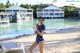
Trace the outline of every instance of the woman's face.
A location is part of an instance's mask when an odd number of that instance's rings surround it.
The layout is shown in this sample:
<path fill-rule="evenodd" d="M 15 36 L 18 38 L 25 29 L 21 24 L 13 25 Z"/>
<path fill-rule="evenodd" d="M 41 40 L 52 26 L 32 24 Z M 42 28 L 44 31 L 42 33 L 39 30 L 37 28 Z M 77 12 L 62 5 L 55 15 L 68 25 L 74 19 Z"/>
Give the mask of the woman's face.
<path fill-rule="evenodd" d="M 43 24 L 44 22 L 43 18 L 42 20 L 41 18 L 39 21 L 40 24 Z"/>

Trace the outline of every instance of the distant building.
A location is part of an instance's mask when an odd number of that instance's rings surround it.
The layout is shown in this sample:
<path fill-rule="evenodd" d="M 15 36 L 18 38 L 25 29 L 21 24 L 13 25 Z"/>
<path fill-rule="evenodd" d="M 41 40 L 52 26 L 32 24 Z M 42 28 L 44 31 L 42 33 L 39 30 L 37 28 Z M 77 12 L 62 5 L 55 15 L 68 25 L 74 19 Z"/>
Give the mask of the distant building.
<path fill-rule="evenodd" d="M 33 10 L 32 9 L 28 9 L 17 6 L 19 5 L 14 5 L 14 6 L 7 8 L 3 9 L 5 10 L 0 9 L 0 11 L 5 11 L 8 15 L 9 13 L 9 18 L 11 18 L 15 15 L 14 14 L 18 12 L 20 15 L 22 19 L 29 18 L 33 18 Z"/>
<path fill-rule="evenodd" d="M 46 18 L 53 18 L 60 17 L 64 17 L 64 10 L 58 7 L 54 6 L 48 6 L 50 7 L 42 8 L 37 8 L 37 17 L 41 17 L 39 16 Z"/>

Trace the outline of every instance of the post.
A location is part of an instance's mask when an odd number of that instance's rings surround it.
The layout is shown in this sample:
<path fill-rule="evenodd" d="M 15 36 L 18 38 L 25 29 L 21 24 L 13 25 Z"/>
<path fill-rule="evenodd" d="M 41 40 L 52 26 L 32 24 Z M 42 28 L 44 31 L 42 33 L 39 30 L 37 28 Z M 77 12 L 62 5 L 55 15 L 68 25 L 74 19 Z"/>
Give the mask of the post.
<path fill-rule="evenodd" d="M 23 53 L 25 53 L 25 48 L 23 42 L 21 46 L 22 47 Z"/>

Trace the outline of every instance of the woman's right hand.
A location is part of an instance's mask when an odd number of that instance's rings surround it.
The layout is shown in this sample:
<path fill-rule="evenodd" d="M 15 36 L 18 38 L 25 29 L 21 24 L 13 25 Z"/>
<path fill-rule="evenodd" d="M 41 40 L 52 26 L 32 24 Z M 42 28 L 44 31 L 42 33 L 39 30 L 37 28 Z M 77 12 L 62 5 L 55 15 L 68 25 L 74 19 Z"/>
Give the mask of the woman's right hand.
<path fill-rule="evenodd" d="M 35 24 L 37 25 L 32 28 L 36 31 L 38 27 L 38 24 Z"/>
<path fill-rule="evenodd" d="M 33 28 L 36 32 L 37 29 L 35 25 Z"/>
<path fill-rule="evenodd" d="M 38 28 L 38 24 L 36 24 L 36 28 Z"/>

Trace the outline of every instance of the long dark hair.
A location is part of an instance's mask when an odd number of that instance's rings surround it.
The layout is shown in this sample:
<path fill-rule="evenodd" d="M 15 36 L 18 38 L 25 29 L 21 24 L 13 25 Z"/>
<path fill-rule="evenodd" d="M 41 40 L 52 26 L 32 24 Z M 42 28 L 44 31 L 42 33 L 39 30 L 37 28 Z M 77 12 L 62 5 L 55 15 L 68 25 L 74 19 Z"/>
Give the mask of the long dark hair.
<path fill-rule="evenodd" d="M 42 19 L 44 22 L 44 18 L 43 17 L 39 17 L 38 20 Z"/>

